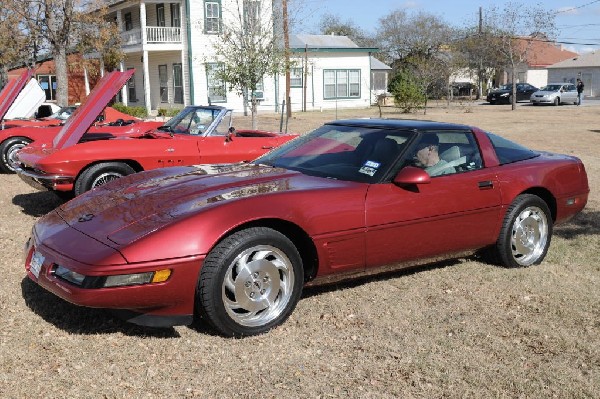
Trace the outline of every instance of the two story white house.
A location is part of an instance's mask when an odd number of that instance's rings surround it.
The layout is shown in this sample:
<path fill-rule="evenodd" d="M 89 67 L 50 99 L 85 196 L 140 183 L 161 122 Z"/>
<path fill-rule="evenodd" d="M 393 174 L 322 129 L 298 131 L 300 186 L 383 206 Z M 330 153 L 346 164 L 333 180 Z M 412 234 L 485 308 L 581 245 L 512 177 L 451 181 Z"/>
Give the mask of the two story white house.
<path fill-rule="evenodd" d="M 109 3 L 110 17 L 116 21 L 122 33 L 123 50 L 126 56 L 121 66 L 122 70 L 135 68 L 135 75 L 121 93 L 121 100 L 128 105 L 143 106 L 152 114 L 159 109 L 179 108 L 191 104 L 207 104 L 222 105 L 238 111 L 243 110 L 243 99 L 225 83 L 216 79 L 213 72 L 219 65 L 220 60 L 216 57 L 211 43 L 217 40 L 224 24 L 236 23 L 235 15 L 239 4 L 243 7 L 268 7 L 266 15 L 272 15 L 273 0 L 174 0 L 167 2 L 152 0 L 119 0 Z M 338 36 L 290 35 L 290 48 L 293 66 L 291 73 L 291 107 L 296 110 L 306 110 L 331 108 L 366 107 L 375 101 L 372 94 L 371 55 L 377 48 L 361 48 L 346 37 Z M 279 111 L 285 96 L 285 76 L 264 76 L 262 86 L 255 94 L 260 101 L 259 110 Z"/>

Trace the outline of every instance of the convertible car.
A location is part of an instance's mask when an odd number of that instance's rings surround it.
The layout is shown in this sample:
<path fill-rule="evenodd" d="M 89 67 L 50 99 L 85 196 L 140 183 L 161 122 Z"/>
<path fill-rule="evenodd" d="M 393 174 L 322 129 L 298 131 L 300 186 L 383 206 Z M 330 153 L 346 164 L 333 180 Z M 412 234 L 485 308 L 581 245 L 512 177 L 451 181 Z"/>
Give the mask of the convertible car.
<path fill-rule="evenodd" d="M 235 130 L 231 125 L 231 109 L 215 106 L 188 106 L 177 115 L 161 126 L 143 133 L 116 137 L 112 134 L 113 128 L 103 131 L 102 127 L 94 130 L 94 135 L 88 135 L 80 142 L 83 134 L 89 127 L 99 110 L 97 105 L 88 112 L 80 112 L 83 104 L 69 120 L 51 143 L 34 143 L 19 151 L 17 155 L 16 170 L 24 181 L 39 189 L 48 189 L 62 193 L 66 196 L 77 195 L 117 178 L 137 172 L 158 168 L 185 165 L 249 161 L 298 136 L 255 130 Z M 107 102 L 133 73 L 129 72 L 113 72 L 113 78 L 103 84 L 103 97 Z"/>
<path fill-rule="evenodd" d="M 348 120 L 331 122 L 306 135 L 289 142 L 251 163 L 165 168 L 127 176 L 79 196 L 39 219 L 26 246 L 25 269 L 30 279 L 61 298 L 77 305 L 112 309 L 131 322 L 155 327 L 190 323 L 198 315 L 225 336 L 244 336 L 262 333 L 282 323 L 294 309 L 305 284 L 318 284 L 478 252 L 507 267 L 524 267 L 541 263 L 547 253 L 554 225 L 567 221 L 584 208 L 590 191 L 583 162 L 572 156 L 534 151 L 490 133 L 466 126 L 422 121 Z M 415 166 L 416 159 L 426 157 L 446 167 L 446 174 L 430 175 L 425 168 Z"/>
<path fill-rule="evenodd" d="M 0 118 L 4 121 L 0 127 L 0 171 L 6 173 L 14 173 L 15 155 L 22 148 L 36 140 L 41 145 L 47 145 L 61 130 L 66 121 L 77 107 L 64 107 L 50 117 L 37 119 L 23 119 L 3 120 L 5 114 L 18 94 L 18 88 L 23 85 L 16 82 L 2 90 L 0 101 Z M 155 121 L 144 121 L 126 114 L 107 106 L 110 98 L 99 98 L 100 90 L 95 88 L 88 97 L 80 113 L 93 113 L 94 119 L 87 127 L 82 141 L 91 140 L 108 135 L 119 136 L 140 133 L 160 127 L 163 123 Z M 100 87 L 110 80 L 112 75 L 108 74 L 98 82 L 96 87 Z"/>

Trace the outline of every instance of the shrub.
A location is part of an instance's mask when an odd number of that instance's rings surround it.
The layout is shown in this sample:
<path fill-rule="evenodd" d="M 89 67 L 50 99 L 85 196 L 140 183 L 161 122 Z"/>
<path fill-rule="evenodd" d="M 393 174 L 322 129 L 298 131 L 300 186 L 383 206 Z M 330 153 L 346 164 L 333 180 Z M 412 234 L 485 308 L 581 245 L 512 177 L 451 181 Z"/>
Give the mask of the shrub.
<path fill-rule="evenodd" d="M 388 91 L 393 95 L 396 106 L 400 108 L 405 114 L 421 108 L 426 104 L 426 97 L 422 90 L 421 86 L 413 74 L 412 75 L 408 69 L 400 69 L 390 82 L 388 86 Z"/>
<path fill-rule="evenodd" d="M 132 116 L 140 118 L 144 118 L 148 116 L 146 108 L 141 106 L 125 106 L 124 104 L 120 103 L 116 103 L 112 105 L 113 108 L 119 111 Z"/>

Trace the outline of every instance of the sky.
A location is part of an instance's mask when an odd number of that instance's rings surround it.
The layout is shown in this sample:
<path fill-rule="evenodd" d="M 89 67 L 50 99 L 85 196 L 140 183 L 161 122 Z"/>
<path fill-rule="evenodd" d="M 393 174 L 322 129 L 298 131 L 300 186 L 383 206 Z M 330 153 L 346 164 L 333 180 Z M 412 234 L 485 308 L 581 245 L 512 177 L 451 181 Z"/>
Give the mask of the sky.
<path fill-rule="evenodd" d="M 398 9 L 403 9 L 409 13 L 422 11 L 436 15 L 453 26 L 462 27 L 470 24 L 474 25 L 478 24 L 479 8 L 483 7 L 483 12 L 494 6 L 501 11 L 507 3 L 515 3 L 533 6 L 539 5 L 549 11 L 556 12 L 556 25 L 558 32 L 557 41 L 563 43 L 564 48 L 579 53 L 600 50 L 600 0 L 545 0 L 541 1 L 521 0 L 372 0 L 288 0 L 290 9 L 294 8 L 290 13 L 296 15 L 295 20 L 294 33 L 318 33 L 318 23 L 323 15 L 328 14 L 337 15 L 343 21 L 350 20 L 369 33 L 374 33 L 379 19 Z"/>

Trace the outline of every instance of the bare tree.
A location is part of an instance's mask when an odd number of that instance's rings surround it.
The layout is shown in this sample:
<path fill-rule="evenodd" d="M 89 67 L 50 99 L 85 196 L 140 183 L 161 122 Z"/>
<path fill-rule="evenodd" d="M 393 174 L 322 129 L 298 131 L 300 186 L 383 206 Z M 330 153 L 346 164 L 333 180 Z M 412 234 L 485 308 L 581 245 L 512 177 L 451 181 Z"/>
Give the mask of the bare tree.
<path fill-rule="evenodd" d="M 513 111 L 516 107 L 516 74 L 519 67 L 526 64 L 531 49 L 536 40 L 540 40 L 540 36 L 543 36 L 543 40 L 548 40 L 554 37 L 556 32 L 555 17 L 556 13 L 546 10 L 541 5 L 531 6 L 514 2 L 509 2 L 501 9 L 494 7 L 486 10 L 484 14 L 484 22 L 492 37 L 489 38 L 488 43 L 491 51 L 496 52 L 500 57 L 501 65 L 508 70 L 512 84 L 512 92 L 511 101 Z"/>
<path fill-rule="evenodd" d="M 412 73 L 422 93 L 425 102 L 424 109 L 425 114 L 427 110 L 427 99 L 434 95 L 439 95 L 439 90 L 446 90 L 450 74 L 452 73 L 452 59 L 449 55 L 450 48 L 447 44 L 451 43 L 454 32 L 452 28 L 437 16 L 423 12 L 412 15 L 407 14 L 404 10 L 395 10 L 388 15 L 380 19 L 377 37 L 382 46 L 383 53 L 387 59 L 394 67 L 397 72 L 401 70 L 403 74 Z"/>
<path fill-rule="evenodd" d="M 318 25 L 319 33 L 326 35 L 331 35 L 346 36 L 358 45 L 362 47 L 375 47 L 376 40 L 361 28 L 353 21 L 349 19 L 344 21 L 342 21 L 338 15 L 326 14 L 321 17 Z"/>
<path fill-rule="evenodd" d="M 107 48 L 120 48 L 120 42 L 112 23 L 106 20 L 106 3 L 99 0 L 90 1 L 82 0 L 6 0 L 6 8 L 11 10 L 19 20 L 22 28 L 22 32 L 29 37 L 31 59 L 35 62 L 38 55 L 48 51 L 53 57 L 57 82 L 56 98 L 58 104 L 63 106 L 68 104 L 68 76 L 69 66 L 67 60 L 68 53 L 75 50 L 77 45 L 81 43 L 81 38 L 87 38 L 87 49 L 96 51 L 103 55 L 107 53 Z M 88 40 L 92 37 L 96 37 L 96 41 Z M 94 45 L 90 46 L 93 41 Z"/>
<path fill-rule="evenodd" d="M 256 129 L 257 123 L 256 119 L 258 100 L 254 94 L 265 76 L 272 76 L 285 70 L 285 59 L 283 50 L 277 43 L 273 28 L 274 24 L 271 1 L 265 0 L 236 0 L 233 14 L 223 17 L 224 25 L 221 33 L 213 44 L 217 58 L 223 63 L 223 67 L 215 71 L 215 76 L 229 84 L 231 88 L 244 98 L 245 104 L 250 99 L 252 118 L 252 127 Z"/>

